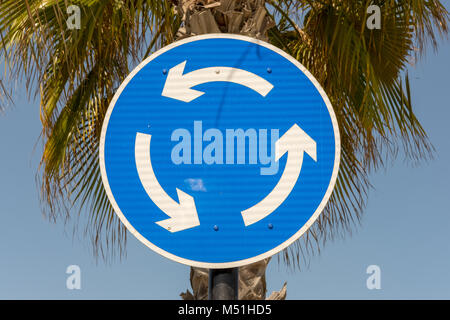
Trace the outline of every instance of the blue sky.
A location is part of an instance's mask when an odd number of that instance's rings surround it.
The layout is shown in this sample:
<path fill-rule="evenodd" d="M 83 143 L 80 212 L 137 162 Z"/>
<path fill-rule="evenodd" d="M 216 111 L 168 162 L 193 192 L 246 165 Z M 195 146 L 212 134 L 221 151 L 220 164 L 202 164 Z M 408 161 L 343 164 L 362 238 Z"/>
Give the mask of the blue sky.
<path fill-rule="evenodd" d="M 288 283 L 287 299 L 450 299 L 450 210 L 448 202 L 450 195 L 450 136 L 449 132 L 450 106 L 448 96 L 450 92 L 450 62 L 450 41 L 441 41 L 438 53 L 429 50 L 416 66 L 410 68 L 411 85 L 415 110 L 436 149 L 436 159 L 416 167 L 405 164 L 401 157 L 384 169 L 373 174 L 371 182 L 375 188 L 370 191 L 368 204 L 360 227 L 355 229 L 353 234 L 326 244 L 320 255 L 312 257 L 308 268 L 301 271 L 292 271 L 274 259 L 269 266 L 267 277 L 269 292 L 280 289 L 284 282 Z M 39 136 L 40 132 L 39 109 L 37 101 L 28 101 L 23 83 L 18 83 L 14 92 L 15 105 L 0 115 L 0 218 L 0 299 L 179 299 L 179 293 L 189 288 L 189 267 L 171 261 L 156 254 L 130 235 L 128 242 L 128 254 L 126 259 L 107 265 L 101 262 L 97 264 L 91 254 L 88 241 L 71 237 L 70 229 L 61 224 L 51 224 L 41 215 L 38 188 L 35 176 L 40 156 Z M 82 290 L 67 290 L 65 269 L 72 264 L 81 266 Z M 366 267 L 377 264 L 381 270 L 381 290 L 368 290 L 366 286 Z"/>

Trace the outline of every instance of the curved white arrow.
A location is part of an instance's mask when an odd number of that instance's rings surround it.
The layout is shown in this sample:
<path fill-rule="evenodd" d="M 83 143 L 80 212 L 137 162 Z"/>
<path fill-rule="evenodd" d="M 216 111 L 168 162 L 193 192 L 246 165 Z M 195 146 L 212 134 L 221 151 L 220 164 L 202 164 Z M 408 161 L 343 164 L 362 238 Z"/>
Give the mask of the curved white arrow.
<path fill-rule="evenodd" d="M 164 190 L 159 183 L 152 168 L 150 153 L 150 149 L 151 135 L 141 133 L 137 133 L 135 144 L 135 158 L 138 175 L 143 186 L 148 195 L 155 204 L 166 214 L 171 218 L 164 220 L 155 223 L 171 232 L 176 232 L 195 227 L 200 225 L 195 204 L 193 197 L 185 193 L 177 188 L 176 190 L 178 195 L 179 203 L 172 199 Z"/>
<path fill-rule="evenodd" d="M 275 161 L 277 161 L 286 153 L 288 153 L 285 169 L 279 181 L 273 190 L 263 200 L 252 207 L 241 212 L 245 225 L 248 226 L 257 222 L 269 215 L 279 207 L 284 202 L 291 192 L 295 185 L 300 174 L 303 161 L 303 156 L 305 152 L 315 161 L 317 161 L 316 154 L 316 142 L 310 137 L 295 123 L 275 144 Z"/>
<path fill-rule="evenodd" d="M 215 67 L 205 68 L 193 71 L 186 74 L 183 74 L 187 60 L 170 69 L 162 92 L 162 96 L 186 102 L 190 102 L 203 95 L 205 93 L 203 92 L 191 89 L 193 87 L 204 83 L 213 82 L 233 82 L 247 87 L 255 91 L 264 97 L 272 90 L 273 86 L 271 83 L 259 76 L 253 73 L 240 69 L 228 67 Z"/>

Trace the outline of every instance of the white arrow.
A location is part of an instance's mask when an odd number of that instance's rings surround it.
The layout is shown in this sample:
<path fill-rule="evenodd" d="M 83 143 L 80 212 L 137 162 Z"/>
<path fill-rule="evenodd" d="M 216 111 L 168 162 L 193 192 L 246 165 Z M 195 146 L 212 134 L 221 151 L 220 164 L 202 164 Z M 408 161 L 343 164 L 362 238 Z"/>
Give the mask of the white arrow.
<path fill-rule="evenodd" d="M 286 153 L 288 153 L 285 169 L 279 181 L 273 190 L 261 201 L 252 207 L 241 212 L 245 225 L 248 226 L 257 222 L 269 215 L 279 207 L 284 202 L 291 192 L 295 185 L 300 174 L 303 161 L 303 155 L 305 152 L 316 162 L 316 142 L 310 137 L 295 123 L 275 144 L 275 161 L 277 161 Z"/>
<path fill-rule="evenodd" d="M 264 97 L 272 90 L 273 86 L 270 82 L 255 74 L 244 70 L 228 67 L 215 67 L 205 68 L 193 71 L 186 74 L 183 74 L 187 60 L 170 69 L 162 92 L 162 96 L 186 102 L 190 102 L 203 95 L 205 93 L 203 92 L 191 89 L 193 87 L 204 83 L 213 82 L 233 82 L 247 87 L 257 92 Z"/>
<path fill-rule="evenodd" d="M 179 203 L 172 199 L 164 190 L 159 183 L 152 168 L 150 153 L 150 149 L 151 135 L 141 133 L 137 133 L 135 145 L 135 157 L 136 165 L 139 177 L 142 184 L 149 197 L 162 211 L 171 218 L 164 220 L 155 223 L 171 232 L 176 232 L 195 227 L 200 225 L 195 204 L 193 197 L 178 189 L 176 189 L 178 195 Z"/>

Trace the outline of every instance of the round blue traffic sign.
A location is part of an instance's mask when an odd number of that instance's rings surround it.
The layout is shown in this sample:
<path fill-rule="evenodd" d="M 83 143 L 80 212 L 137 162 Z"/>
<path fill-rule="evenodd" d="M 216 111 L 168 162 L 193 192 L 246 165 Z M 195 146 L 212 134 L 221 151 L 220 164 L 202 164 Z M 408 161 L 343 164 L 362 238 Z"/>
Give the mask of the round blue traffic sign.
<path fill-rule="evenodd" d="M 340 155 L 340 141 L 337 121 L 329 99 L 314 77 L 298 62 L 281 50 L 267 43 L 243 36 L 215 34 L 192 37 L 176 42 L 156 52 L 140 64 L 121 85 L 108 108 L 103 125 L 100 144 L 100 165 L 103 183 L 109 199 L 115 211 L 131 233 L 150 248 L 168 258 L 189 265 L 208 268 L 228 268 L 248 264 L 273 255 L 293 243 L 312 225 L 325 206 L 332 192 L 338 172 Z"/>

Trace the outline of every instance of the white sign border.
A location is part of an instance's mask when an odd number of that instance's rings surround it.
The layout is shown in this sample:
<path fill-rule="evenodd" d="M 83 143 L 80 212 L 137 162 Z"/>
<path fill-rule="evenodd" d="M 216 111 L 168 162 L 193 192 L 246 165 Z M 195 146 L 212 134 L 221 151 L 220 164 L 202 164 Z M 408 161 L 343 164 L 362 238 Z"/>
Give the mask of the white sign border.
<path fill-rule="evenodd" d="M 138 240 L 157 253 L 176 262 L 195 267 L 214 269 L 223 268 L 232 268 L 247 265 L 272 256 L 286 248 L 301 237 L 312 225 L 316 220 L 325 207 L 331 195 L 335 185 L 338 174 L 340 161 L 340 134 L 337 119 L 330 101 L 322 87 L 309 71 L 300 63 L 292 57 L 280 49 L 266 42 L 246 36 L 231 34 L 208 34 L 204 35 L 194 36 L 177 41 L 157 51 L 140 63 L 127 77 L 120 86 L 113 98 L 106 112 L 101 132 L 99 151 L 99 156 L 101 175 L 104 187 L 110 202 L 115 212 L 125 226 Z M 335 160 L 331 180 L 326 192 L 321 202 L 314 213 L 301 229 L 283 243 L 272 249 L 262 254 L 249 258 L 232 262 L 220 263 L 211 263 L 185 259 L 170 253 L 160 248 L 152 243 L 138 232 L 128 221 L 116 202 L 111 190 L 106 173 L 104 154 L 106 133 L 110 117 L 117 101 L 124 89 L 137 73 L 150 62 L 162 54 L 174 48 L 184 44 L 200 40 L 219 38 L 240 40 L 260 45 L 277 53 L 288 60 L 304 73 L 314 85 L 322 97 L 328 109 L 331 119 L 334 131 L 335 139 Z"/>

